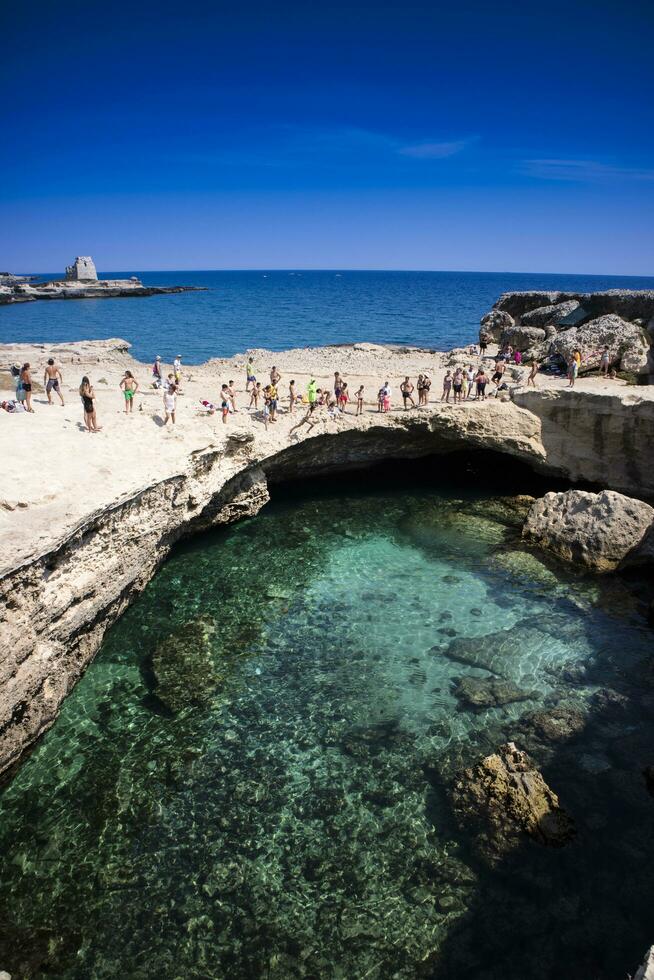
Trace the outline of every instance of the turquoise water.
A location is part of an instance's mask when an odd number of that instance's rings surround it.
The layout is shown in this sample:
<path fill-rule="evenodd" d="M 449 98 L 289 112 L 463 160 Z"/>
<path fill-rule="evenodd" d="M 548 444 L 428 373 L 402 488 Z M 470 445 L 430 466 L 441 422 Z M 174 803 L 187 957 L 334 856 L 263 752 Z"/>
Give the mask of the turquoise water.
<path fill-rule="evenodd" d="M 531 289 L 595 291 L 611 288 L 654 289 L 654 278 L 505 273 L 304 271 L 204 272 L 145 272 L 129 270 L 121 273 L 100 272 L 100 276 L 117 277 L 138 274 L 146 284 L 163 285 L 182 284 L 207 286 L 209 291 L 156 297 L 72 302 L 45 302 L 0 307 L 0 342 L 44 343 L 120 337 L 132 342 L 135 357 L 149 362 L 158 352 L 168 363 L 180 352 L 190 364 L 218 356 L 225 357 L 257 347 L 279 350 L 289 348 L 361 341 L 412 345 L 443 350 L 477 339 L 480 318 L 504 291 Z"/>
<path fill-rule="evenodd" d="M 423 489 L 367 493 L 341 486 L 341 496 L 296 496 L 270 505 L 256 518 L 181 546 L 107 637 L 96 659 L 66 702 L 58 720 L 0 796 L 0 966 L 19 978 L 378 978 L 623 978 L 652 940 L 654 804 L 641 773 L 652 760 L 654 689 L 651 639 L 636 586 L 573 577 L 519 548 L 519 501 Z M 528 749 L 576 822 L 578 836 L 566 848 L 552 850 L 527 842 L 494 868 L 485 865 L 449 809 L 449 789 L 454 773 L 509 739 Z M 510 681 L 510 702 L 475 710 L 462 695 L 461 678 Z"/>

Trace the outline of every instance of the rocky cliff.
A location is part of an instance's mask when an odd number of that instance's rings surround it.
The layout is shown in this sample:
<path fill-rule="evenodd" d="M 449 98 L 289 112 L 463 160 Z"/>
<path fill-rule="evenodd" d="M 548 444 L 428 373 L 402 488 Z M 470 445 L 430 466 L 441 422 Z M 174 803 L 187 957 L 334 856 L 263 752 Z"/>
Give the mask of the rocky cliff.
<path fill-rule="evenodd" d="M 188 534 L 257 513 L 268 499 L 268 483 L 310 476 L 330 470 L 363 467 L 381 459 L 414 457 L 458 451 L 492 450 L 501 456 L 517 458 L 540 470 L 578 481 L 598 483 L 641 496 L 654 496 L 654 473 L 650 464 L 654 422 L 654 402 L 623 387 L 615 396 L 554 392 L 525 392 L 512 402 L 471 403 L 460 406 L 434 404 L 428 412 L 340 417 L 290 441 L 281 429 L 270 434 L 227 433 L 221 445 L 191 447 L 171 459 L 169 475 L 95 509 L 71 525 L 62 520 L 59 531 L 35 523 L 28 510 L 11 512 L 7 519 L 16 527 L 16 546 L 0 580 L 0 627 L 3 653 L 0 662 L 0 771 L 9 768 L 55 719 L 61 703 L 96 652 L 106 630 L 147 583 L 176 541 Z M 31 549 L 24 547 L 31 527 L 34 539 Z"/>
<path fill-rule="evenodd" d="M 547 292 L 535 291 L 504 293 L 481 320 L 480 339 L 484 336 L 502 345 L 510 345 L 528 356 L 542 361 L 549 359 L 561 365 L 572 356 L 574 349 L 580 349 L 582 357 L 581 373 L 598 369 L 604 347 L 608 348 L 610 363 L 618 369 L 641 375 L 651 375 L 654 371 L 654 363 L 651 350 L 654 339 L 654 290 L 633 291 L 617 289 L 593 293 Z"/>

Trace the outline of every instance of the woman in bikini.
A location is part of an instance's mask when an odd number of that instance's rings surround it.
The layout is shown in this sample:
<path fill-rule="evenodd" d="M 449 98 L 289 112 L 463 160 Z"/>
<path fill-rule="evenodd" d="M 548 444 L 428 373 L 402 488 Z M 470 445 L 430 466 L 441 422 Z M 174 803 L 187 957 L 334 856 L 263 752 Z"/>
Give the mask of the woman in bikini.
<path fill-rule="evenodd" d="M 443 383 L 443 391 L 441 401 L 449 402 L 450 398 L 450 394 L 452 386 L 452 375 L 450 370 L 448 369 L 444 378 Z"/>
<path fill-rule="evenodd" d="M 356 416 L 363 414 L 364 398 L 364 387 L 362 384 L 355 394 L 356 400 Z"/>
<path fill-rule="evenodd" d="M 527 387 L 531 386 L 535 387 L 535 378 L 539 368 L 539 365 L 535 357 L 531 360 L 530 371 L 527 381 Z"/>
<path fill-rule="evenodd" d="M 120 387 L 123 392 L 125 404 L 124 413 L 129 415 L 133 410 L 134 397 L 139 387 L 138 382 L 130 371 L 126 370 L 123 378 L 120 383 Z"/>
<path fill-rule="evenodd" d="M 295 380 L 291 380 L 289 384 L 289 413 L 294 414 L 294 407 L 297 400 L 297 396 L 295 386 Z"/>
<path fill-rule="evenodd" d="M 94 403 L 95 397 L 94 389 L 91 385 L 88 377 L 84 376 L 80 385 L 79 392 L 83 405 L 84 419 L 88 432 L 97 432 L 102 430 L 97 425 L 96 411 Z"/>

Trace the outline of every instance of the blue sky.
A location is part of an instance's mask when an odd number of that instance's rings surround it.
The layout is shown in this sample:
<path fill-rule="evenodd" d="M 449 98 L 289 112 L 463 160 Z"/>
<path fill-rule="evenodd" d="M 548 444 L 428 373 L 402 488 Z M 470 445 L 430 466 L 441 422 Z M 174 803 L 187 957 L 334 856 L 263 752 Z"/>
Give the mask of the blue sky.
<path fill-rule="evenodd" d="M 647 2 L 481 2 L 303 3 L 144 2 L 103 4 L 68 0 L 64 5 L 34 0 L 27 11 L 14 3 L 3 10 L 3 56 L 0 62 L 3 120 L 0 148 L 0 269 L 57 271 L 76 254 L 93 254 L 100 269 L 267 268 L 384 268 L 654 274 L 654 4 Z"/>

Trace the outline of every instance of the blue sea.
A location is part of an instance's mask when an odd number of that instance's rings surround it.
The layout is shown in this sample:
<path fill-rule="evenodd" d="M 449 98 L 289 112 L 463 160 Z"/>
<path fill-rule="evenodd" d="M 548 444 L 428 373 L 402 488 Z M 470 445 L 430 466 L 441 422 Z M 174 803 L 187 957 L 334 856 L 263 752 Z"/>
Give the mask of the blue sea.
<path fill-rule="evenodd" d="M 46 343 L 119 337 L 130 341 L 136 358 L 147 361 L 159 353 L 167 362 L 180 352 L 188 363 L 199 363 L 211 357 L 226 357 L 256 346 L 276 350 L 293 347 L 351 343 L 361 341 L 447 349 L 476 339 L 480 317 L 504 291 L 535 289 L 581 291 L 596 291 L 611 288 L 654 289 L 654 277 L 632 277 L 466 272 L 291 271 L 193 271 L 165 272 L 131 270 L 99 273 L 102 278 L 123 278 L 136 274 L 148 285 L 194 285 L 206 287 L 208 291 L 141 298 L 41 302 L 0 307 L 0 342 Z M 44 279 L 61 277 L 61 273 L 48 273 Z"/>

